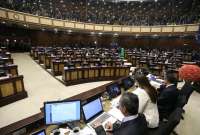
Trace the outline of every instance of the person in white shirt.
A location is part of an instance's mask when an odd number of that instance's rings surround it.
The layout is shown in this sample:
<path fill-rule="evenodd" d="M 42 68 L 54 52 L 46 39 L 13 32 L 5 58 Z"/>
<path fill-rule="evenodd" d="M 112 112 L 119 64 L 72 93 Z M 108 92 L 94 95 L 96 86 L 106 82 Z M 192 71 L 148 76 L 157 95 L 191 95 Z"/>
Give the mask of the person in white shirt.
<path fill-rule="evenodd" d="M 147 122 L 149 128 L 154 128 L 158 127 L 159 123 L 159 116 L 157 104 L 157 92 L 155 88 L 151 85 L 147 77 L 141 74 L 140 74 L 137 75 L 136 73 L 135 78 L 136 83 L 139 87 L 135 90 L 132 92 L 137 95 L 139 99 L 139 108 L 138 112 L 144 114 L 146 118 Z"/>

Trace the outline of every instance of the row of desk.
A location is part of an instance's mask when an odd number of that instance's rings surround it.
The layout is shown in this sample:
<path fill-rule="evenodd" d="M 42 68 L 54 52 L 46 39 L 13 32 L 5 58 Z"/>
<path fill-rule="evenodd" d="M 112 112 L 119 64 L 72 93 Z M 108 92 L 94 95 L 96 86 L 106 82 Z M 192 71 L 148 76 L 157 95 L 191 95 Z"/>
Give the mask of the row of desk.
<path fill-rule="evenodd" d="M 117 83 L 120 85 L 121 92 L 124 93 L 125 91 L 132 92 L 136 89 L 135 85 L 134 85 L 127 90 L 125 90 L 122 84 L 122 80 L 126 78 L 127 77 L 124 77 L 117 80 L 99 87 L 96 88 L 84 93 L 82 93 L 73 97 L 69 98 L 69 100 L 75 100 L 80 99 L 83 103 L 91 100 L 91 98 L 94 99 L 101 96 L 103 97 L 102 102 L 104 103 L 102 103 L 104 111 L 109 113 L 111 115 L 120 120 L 122 120 L 122 114 L 119 109 L 116 108 L 116 106 L 119 101 L 120 95 L 110 100 L 109 98 L 105 97 L 103 93 L 107 91 L 106 87 L 112 84 Z M 81 129 L 80 133 L 84 135 L 91 134 L 91 135 L 95 135 L 97 134 L 86 125 L 87 124 L 83 121 L 83 117 L 82 120 L 80 120 L 79 126 Z M 51 125 L 53 126 L 45 126 L 47 135 L 54 135 L 50 132 L 53 130 L 57 128 L 59 128 L 59 126 L 55 125 Z M 161 84 L 157 82 L 153 81 L 150 81 L 150 82 L 156 89 L 160 87 Z M 60 129 L 61 133 L 66 135 L 70 135 L 70 133 L 69 132 L 65 133 L 66 131 L 67 130 Z"/>
<path fill-rule="evenodd" d="M 45 69 L 51 69 L 51 73 L 55 76 L 57 76 L 62 75 L 62 79 L 65 84 L 68 85 L 81 83 L 95 81 L 106 80 L 110 80 L 119 78 L 123 76 L 127 76 L 129 74 L 130 70 L 130 66 L 124 66 L 124 60 L 118 58 L 118 54 L 117 54 L 116 58 L 114 53 L 113 56 L 108 53 L 111 50 L 107 49 L 102 49 L 101 51 L 105 52 L 105 56 L 109 56 L 108 58 L 103 56 L 101 57 L 97 57 L 101 54 L 95 55 L 94 53 L 95 49 L 74 49 L 78 51 L 77 52 L 73 52 L 73 50 L 67 50 L 64 48 L 50 48 L 53 50 L 46 52 L 44 50 L 48 48 L 32 48 L 31 52 L 30 53 L 34 60 L 38 60 L 38 64 L 43 64 Z M 93 54 L 91 55 L 83 56 L 87 54 L 87 51 L 91 53 Z M 58 52 L 62 52 L 62 55 L 58 53 Z M 73 55 L 68 55 L 71 54 Z"/>
<path fill-rule="evenodd" d="M 31 55 L 33 58 L 34 59 L 38 59 L 40 64 L 44 64 L 44 67 L 47 69 L 51 68 L 51 71 L 55 76 L 62 75 L 64 76 L 64 67 L 73 67 L 77 68 L 84 65 L 85 66 L 94 66 L 101 65 L 101 61 L 102 62 L 104 63 L 102 65 L 110 67 L 110 66 L 114 67 L 123 65 L 124 62 L 121 60 L 115 60 L 108 58 L 103 60 L 98 59 L 94 59 L 90 58 L 89 60 L 84 60 L 83 62 L 82 58 L 78 58 L 74 60 L 68 59 L 63 54 L 62 56 L 60 55 L 57 56 L 53 55 L 53 56 L 48 54 L 43 51 L 40 52 L 40 51 L 36 49 L 34 50 L 35 49 L 31 50 Z M 138 53 L 137 55 L 139 56 L 137 57 L 136 58 L 134 53 L 131 54 L 127 52 L 126 57 L 128 58 L 128 62 L 131 62 L 133 66 L 149 68 L 150 70 L 154 75 L 163 76 L 163 73 L 164 67 L 170 65 L 170 63 L 166 64 L 165 64 L 162 62 L 154 62 L 154 65 L 153 65 L 149 67 L 148 62 L 150 61 L 141 61 Z M 174 72 L 175 75 L 178 76 L 178 72 L 177 69 L 173 68 L 171 68 Z M 62 79 L 66 82 L 65 76 L 64 79 Z M 142 58 L 143 54 L 140 54 L 140 55 Z M 60 51 L 60 48 L 57 50 Z"/>
<path fill-rule="evenodd" d="M 90 67 L 99 65 L 106 66 L 110 67 L 110 66 L 114 67 L 117 66 L 121 66 L 123 63 L 123 61 L 117 60 L 116 61 L 110 60 L 105 60 L 102 65 L 99 60 L 83 61 L 79 60 L 69 61 L 53 60 L 52 59 L 51 64 L 50 69 L 51 67 L 52 72 L 55 76 L 60 75 L 64 74 L 63 73 L 64 66 L 65 67 L 71 67 L 75 68 L 82 67 Z"/>
<path fill-rule="evenodd" d="M 18 76 L 18 66 L 14 64 L 11 64 L 7 65 L 0 65 L 0 70 L 4 70 L 5 71 L 9 74 L 13 76 Z"/>
<path fill-rule="evenodd" d="M 22 75 L 18 75 L 18 66 L 14 64 L 13 63 L 13 59 L 11 58 L 11 54 L 8 52 L 7 52 L 6 48 L 0 48 L 0 62 L 1 60 L 0 69 L 1 74 L 0 81 L 0 107 L 16 101 L 27 97 L 27 92 L 25 91 L 23 77 Z"/>
<path fill-rule="evenodd" d="M 0 80 L 0 107 L 16 101 L 27 97 L 27 91 L 26 93 L 24 86 L 23 77 L 21 74 L 20 76 L 10 77 L 5 77 L 5 78 Z"/>
<path fill-rule="evenodd" d="M 130 67 L 128 66 L 114 66 L 116 67 L 108 66 L 97 67 L 93 66 L 95 67 L 89 67 L 71 68 L 64 68 L 64 72 L 62 78 L 66 85 L 75 84 L 86 82 L 96 81 L 105 80 L 114 80 L 121 77 L 128 76 L 130 71 Z"/>

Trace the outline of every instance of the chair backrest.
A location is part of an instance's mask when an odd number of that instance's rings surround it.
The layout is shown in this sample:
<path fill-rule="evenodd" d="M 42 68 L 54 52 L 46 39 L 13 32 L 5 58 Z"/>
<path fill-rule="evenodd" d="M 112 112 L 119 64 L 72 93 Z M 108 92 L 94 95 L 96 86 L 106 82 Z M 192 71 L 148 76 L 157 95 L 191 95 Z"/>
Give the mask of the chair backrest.
<path fill-rule="evenodd" d="M 180 122 L 183 110 L 182 108 L 176 108 L 170 115 L 168 121 L 163 123 L 159 125 L 159 127 L 155 133 L 154 131 L 154 135 L 170 135 L 173 131 L 175 128 L 179 123 Z"/>
<path fill-rule="evenodd" d="M 179 95 L 177 99 L 176 107 L 183 108 L 186 103 L 187 105 L 187 99 L 185 95 Z"/>
<path fill-rule="evenodd" d="M 183 87 L 182 87 L 180 92 L 181 94 L 186 96 L 186 99 L 188 103 L 189 98 L 194 90 L 192 85 L 190 84 L 192 83 L 186 82 Z"/>
<path fill-rule="evenodd" d="M 169 117 L 167 124 L 166 122 L 165 132 L 161 135 L 170 135 L 170 133 L 172 133 L 175 128 L 180 122 L 182 115 L 183 109 L 182 108 L 178 108 L 176 109 L 175 109 Z"/>

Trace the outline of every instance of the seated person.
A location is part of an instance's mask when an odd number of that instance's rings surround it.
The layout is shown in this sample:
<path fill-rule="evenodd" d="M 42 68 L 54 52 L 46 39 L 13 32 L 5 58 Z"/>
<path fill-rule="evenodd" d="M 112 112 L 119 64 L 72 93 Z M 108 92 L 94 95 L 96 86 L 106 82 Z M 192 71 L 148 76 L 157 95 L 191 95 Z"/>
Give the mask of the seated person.
<path fill-rule="evenodd" d="M 178 94 L 177 85 L 176 87 L 177 81 L 177 80 L 173 74 L 172 73 L 168 73 L 167 75 L 166 73 L 165 82 L 165 86 L 162 87 L 164 88 L 160 88 L 160 92 L 158 98 L 158 107 L 160 118 L 161 121 L 164 117 L 165 118 L 167 119 L 168 117 L 172 112 L 175 109 L 176 105 L 175 107 L 177 100 Z"/>
<path fill-rule="evenodd" d="M 136 85 L 138 85 L 138 88 L 132 92 L 137 95 L 139 99 L 139 113 L 141 113 L 145 115 L 147 122 L 147 126 L 150 128 L 154 128 L 158 127 L 159 123 L 159 116 L 157 104 L 157 92 L 155 88 L 151 85 L 147 77 L 142 74 L 135 74 L 135 77 Z"/>
<path fill-rule="evenodd" d="M 148 69 L 144 68 L 136 68 L 133 74 L 140 74 L 146 76 L 150 73 L 149 72 Z"/>
<path fill-rule="evenodd" d="M 147 134 L 147 124 L 144 116 L 139 114 L 138 113 L 139 101 L 138 96 L 132 93 L 127 92 L 122 95 L 119 102 L 119 108 L 121 112 L 122 112 L 125 117 L 123 118 L 122 123 L 113 123 L 115 124 L 109 123 L 111 122 L 106 123 L 105 127 L 107 130 L 108 131 L 113 132 L 113 135 L 143 135 Z"/>

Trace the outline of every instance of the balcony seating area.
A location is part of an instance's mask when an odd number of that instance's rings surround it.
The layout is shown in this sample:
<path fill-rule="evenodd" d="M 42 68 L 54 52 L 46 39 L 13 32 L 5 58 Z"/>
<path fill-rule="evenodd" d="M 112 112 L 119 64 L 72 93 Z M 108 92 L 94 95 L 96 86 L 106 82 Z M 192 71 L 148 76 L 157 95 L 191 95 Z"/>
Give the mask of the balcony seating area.
<path fill-rule="evenodd" d="M 138 26 L 143 25 L 158 25 L 191 24 L 200 22 L 200 4 L 199 0 L 168 0 L 146 1 L 141 2 L 139 1 L 133 1 L 125 2 L 127 1 L 119 2 L 114 2 L 107 0 L 46 0 L 5 0 L 0 3 L 0 7 L 2 7 L 14 10 L 41 16 L 44 16 L 58 19 L 78 21 L 91 23 L 104 24 L 127 25 L 134 25 Z"/>

